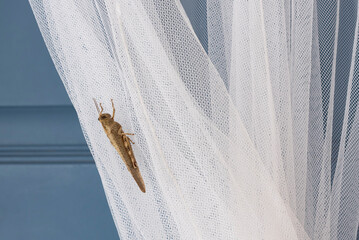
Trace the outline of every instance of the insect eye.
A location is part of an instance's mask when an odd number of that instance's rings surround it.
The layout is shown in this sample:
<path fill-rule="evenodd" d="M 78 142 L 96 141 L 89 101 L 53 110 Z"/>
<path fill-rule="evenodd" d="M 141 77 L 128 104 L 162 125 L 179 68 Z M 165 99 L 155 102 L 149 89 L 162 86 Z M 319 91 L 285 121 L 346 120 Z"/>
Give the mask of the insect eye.
<path fill-rule="evenodd" d="M 107 117 L 106 116 L 102 116 L 101 119 L 106 119 Z"/>

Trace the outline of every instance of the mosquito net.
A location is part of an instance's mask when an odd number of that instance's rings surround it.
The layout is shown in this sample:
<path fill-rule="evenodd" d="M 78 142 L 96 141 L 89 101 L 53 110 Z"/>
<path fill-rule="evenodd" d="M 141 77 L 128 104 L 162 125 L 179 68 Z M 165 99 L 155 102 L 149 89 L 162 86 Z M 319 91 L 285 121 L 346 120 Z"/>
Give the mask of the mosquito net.
<path fill-rule="evenodd" d="M 217 0 L 197 1 L 197 9 L 184 9 L 180 1 L 136 0 L 80 0 L 76 1 L 30 0 L 32 8 L 54 63 L 76 110 L 87 142 L 94 157 L 120 239 L 356 239 L 359 219 L 359 117 L 357 113 L 359 93 L 359 76 L 357 3 L 319 0 Z M 135 133 L 133 149 L 146 186 L 146 194 L 141 192 L 98 121 L 98 113 L 93 103 L 93 98 L 102 103 L 106 112 L 113 113 L 110 99 L 114 99 L 116 111 L 115 120 L 121 124 L 125 132 Z"/>

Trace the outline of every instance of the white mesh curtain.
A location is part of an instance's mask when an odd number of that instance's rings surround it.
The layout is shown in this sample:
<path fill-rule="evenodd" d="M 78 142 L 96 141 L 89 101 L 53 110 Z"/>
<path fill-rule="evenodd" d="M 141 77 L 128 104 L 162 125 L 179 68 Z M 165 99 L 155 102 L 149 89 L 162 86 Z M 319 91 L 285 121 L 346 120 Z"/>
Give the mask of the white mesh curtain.
<path fill-rule="evenodd" d="M 29 0 L 50 53 L 78 115 L 84 134 L 95 160 L 120 239 L 356 239 L 359 219 L 359 65 L 357 3 L 350 7 L 354 14 L 352 37 L 343 37 L 351 44 L 348 53 L 347 74 L 343 75 L 348 84 L 341 88 L 338 81 L 340 73 L 345 67 L 338 56 L 340 49 L 340 31 L 345 28 L 345 22 L 339 21 L 344 15 L 340 1 L 308 0 L 203 0 L 199 15 L 207 16 L 205 41 L 200 42 L 195 31 L 196 20 L 190 21 L 180 1 L 146 0 Z M 112 112 L 110 98 L 114 99 L 116 110 L 115 120 L 121 123 L 125 131 L 135 133 L 133 149 L 146 185 L 146 194 L 141 192 L 101 127 L 92 97 L 103 103 L 106 112 Z M 339 114 L 342 119 L 339 123 L 336 119 Z"/>

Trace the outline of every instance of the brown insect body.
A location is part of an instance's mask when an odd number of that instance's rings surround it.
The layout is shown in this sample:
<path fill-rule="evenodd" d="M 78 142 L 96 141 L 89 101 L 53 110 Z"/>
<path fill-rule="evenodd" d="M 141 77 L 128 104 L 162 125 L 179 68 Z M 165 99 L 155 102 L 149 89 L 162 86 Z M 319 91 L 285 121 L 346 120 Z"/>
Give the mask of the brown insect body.
<path fill-rule="evenodd" d="M 128 170 L 131 174 L 135 180 L 141 191 L 145 193 L 145 184 L 143 180 L 142 176 L 138 167 L 136 159 L 135 159 L 131 144 L 131 139 L 126 135 L 135 135 L 128 133 L 124 133 L 122 127 L 118 122 L 114 121 L 114 116 L 115 110 L 112 101 L 113 111 L 113 115 L 106 113 L 102 113 L 103 109 L 101 105 L 101 112 L 99 112 L 99 119 L 98 119 L 101 123 L 107 136 L 112 144 L 120 155 L 122 159 L 126 165 Z M 97 105 L 95 101 L 96 107 Z"/>

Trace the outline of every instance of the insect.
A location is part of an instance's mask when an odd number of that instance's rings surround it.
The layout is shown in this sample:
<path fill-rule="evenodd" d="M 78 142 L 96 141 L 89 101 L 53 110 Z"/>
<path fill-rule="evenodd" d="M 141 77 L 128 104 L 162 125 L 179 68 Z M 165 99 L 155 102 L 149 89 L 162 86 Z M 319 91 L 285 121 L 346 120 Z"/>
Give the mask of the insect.
<path fill-rule="evenodd" d="M 112 144 L 120 155 L 122 159 L 126 165 L 128 170 L 131 174 L 135 180 L 141 191 L 145 193 L 146 189 L 145 188 L 145 184 L 140 172 L 139 168 L 132 149 L 131 143 L 134 144 L 134 142 L 127 135 L 135 135 L 131 133 L 124 133 L 122 126 L 118 122 L 114 121 L 115 111 L 114 103 L 112 98 L 111 100 L 113 111 L 112 117 L 109 113 L 103 113 L 103 108 L 100 102 L 101 112 L 95 99 L 93 99 L 100 117 L 98 119 L 101 123 L 107 136 Z"/>

